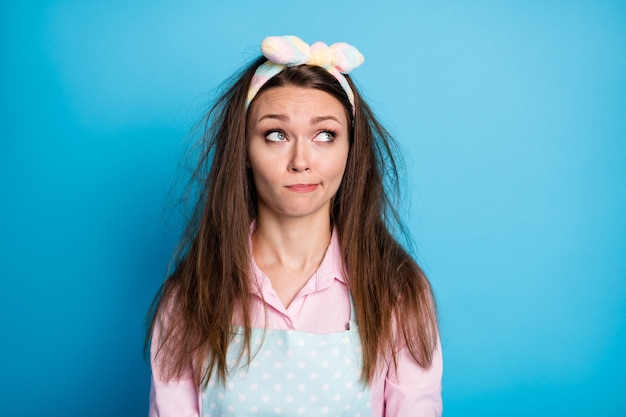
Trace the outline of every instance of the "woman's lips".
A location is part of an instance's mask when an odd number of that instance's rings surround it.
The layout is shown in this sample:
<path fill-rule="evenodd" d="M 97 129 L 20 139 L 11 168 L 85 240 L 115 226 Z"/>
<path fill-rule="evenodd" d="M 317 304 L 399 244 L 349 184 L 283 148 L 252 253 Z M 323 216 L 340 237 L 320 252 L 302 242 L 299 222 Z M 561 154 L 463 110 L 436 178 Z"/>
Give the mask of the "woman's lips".
<path fill-rule="evenodd" d="M 319 185 L 320 184 L 296 184 L 294 185 L 286 186 L 287 189 L 294 192 L 300 192 L 302 193 L 311 192 L 317 189 Z"/>

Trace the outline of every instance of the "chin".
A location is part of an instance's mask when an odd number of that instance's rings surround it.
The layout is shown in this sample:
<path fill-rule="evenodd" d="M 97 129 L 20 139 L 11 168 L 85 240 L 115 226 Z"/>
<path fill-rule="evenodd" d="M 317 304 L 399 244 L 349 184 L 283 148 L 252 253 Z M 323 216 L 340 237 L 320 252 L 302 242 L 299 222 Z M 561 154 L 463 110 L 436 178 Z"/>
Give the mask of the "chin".
<path fill-rule="evenodd" d="M 295 207 L 282 207 L 277 210 L 270 210 L 280 217 L 299 218 L 306 218 L 308 217 L 313 218 L 321 216 L 330 216 L 330 206 L 314 207 L 306 207 L 299 206 Z"/>

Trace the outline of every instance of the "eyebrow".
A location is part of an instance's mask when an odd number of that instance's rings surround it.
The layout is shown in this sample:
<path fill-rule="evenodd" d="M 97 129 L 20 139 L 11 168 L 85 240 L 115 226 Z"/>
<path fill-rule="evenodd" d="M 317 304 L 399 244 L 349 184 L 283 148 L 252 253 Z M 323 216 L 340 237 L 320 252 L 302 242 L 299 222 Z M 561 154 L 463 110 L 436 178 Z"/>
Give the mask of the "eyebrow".
<path fill-rule="evenodd" d="M 265 119 L 277 119 L 281 121 L 288 121 L 289 119 L 286 115 L 276 114 L 267 114 L 262 116 L 258 119 L 258 123 L 259 122 Z"/>
<path fill-rule="evenodd" d="M 315 124 L 328 120 L 333 120 L 340 124 L 342 123 L 334 116 L 330 115 L 326 115 L 326 116 L 313 117 L 311 120 L 311 124 Z"/>
<path fill-rule="evenodd" d="M 328 120 L 332 120 L 338 122 L 336 123 L 342 124 L 335 116 L 329 115 L 324 116 L 320 116 L 314 117 L 310 120 L 312 125 Z M 258 119 L 258 123 L 259 122 L 265 119 L 276 119 L 282 121 L 289 121 L 289 117 L 285 115 L 281 114 L 267 114 L 262 116 Z"/>

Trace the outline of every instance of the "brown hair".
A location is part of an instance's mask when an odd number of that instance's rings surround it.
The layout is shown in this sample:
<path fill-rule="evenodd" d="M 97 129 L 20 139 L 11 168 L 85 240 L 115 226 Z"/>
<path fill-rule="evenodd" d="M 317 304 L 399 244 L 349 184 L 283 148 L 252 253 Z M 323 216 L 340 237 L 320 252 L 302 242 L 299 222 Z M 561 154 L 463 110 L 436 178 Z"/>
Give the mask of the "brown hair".
<path fill-rule="evenodd" d="M 247 300 L 251 293 L 248 276 L 250 263 L 249 242 L 250 225 L 256 216 L 256 195 L 250 171 L 246 163 L 246 98 L 252 75 L 265 58 L 259 58 L 234 77 L 205 118 L 206 125 L 199 162 L 193 177 L 201 183 L 194 213 L 177 251 L 174 271 L 163 284 L 152 305 L 146 347 L 149 343 L 156 324 L 160 323 L 160 345 L 155 348 L 162 375 L 167 379 L 179 378 L 192 367 L 197 387 L 205 385 L 214 369 L 222 382 L 228 373 L 226 355 L 231 336 L 231 323 L 235 311 L 240 311 L 245 330 L 243 350 L 250 352 L 250 310 Z M 400 191 L 393 139 L 377 120 L 348 76 L 355 96 L 354 116 L 345 91 L 333 76 L 320 67 L 304 65 L 286 69 L 268 81 L 256 96 L 269 89 L 287 85 L 319 89 L 332 95 L 341 102 L 351 123 L 349 155 L 342 183 L 335 196 L 331 210 L 332 222 L 338 233 L 345 271 L 353 298 L 363 350 L 362 380 L 370 383 L 381 361 L 395 361 L 397 350 L 405 345 L 416 362 L 424 368 L 430 367 L 437 344 L 438 329 L 434 299 L 426 275 L 389 230 L 403 230 L 396 211 L 391 203 L 389 191 Z"/>

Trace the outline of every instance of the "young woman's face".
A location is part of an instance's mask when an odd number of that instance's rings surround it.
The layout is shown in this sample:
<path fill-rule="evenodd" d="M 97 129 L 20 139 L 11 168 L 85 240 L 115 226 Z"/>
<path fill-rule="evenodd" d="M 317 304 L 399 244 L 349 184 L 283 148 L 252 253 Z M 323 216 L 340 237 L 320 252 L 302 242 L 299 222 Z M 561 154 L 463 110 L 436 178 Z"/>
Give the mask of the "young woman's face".
<path fill-rule="evenodd" d="M 315 89 L 286 86 L 270 89 L 257 97 L 248 115 L 247 152 L 257 192 L 259 216 L 273 215 L 280 217 L 301 217 L 330 216 L 330 201 L 339 188 L 346 165 L 349 148 L 348 123 L 344 108 L 340 102 L 328 93 Z"/>

